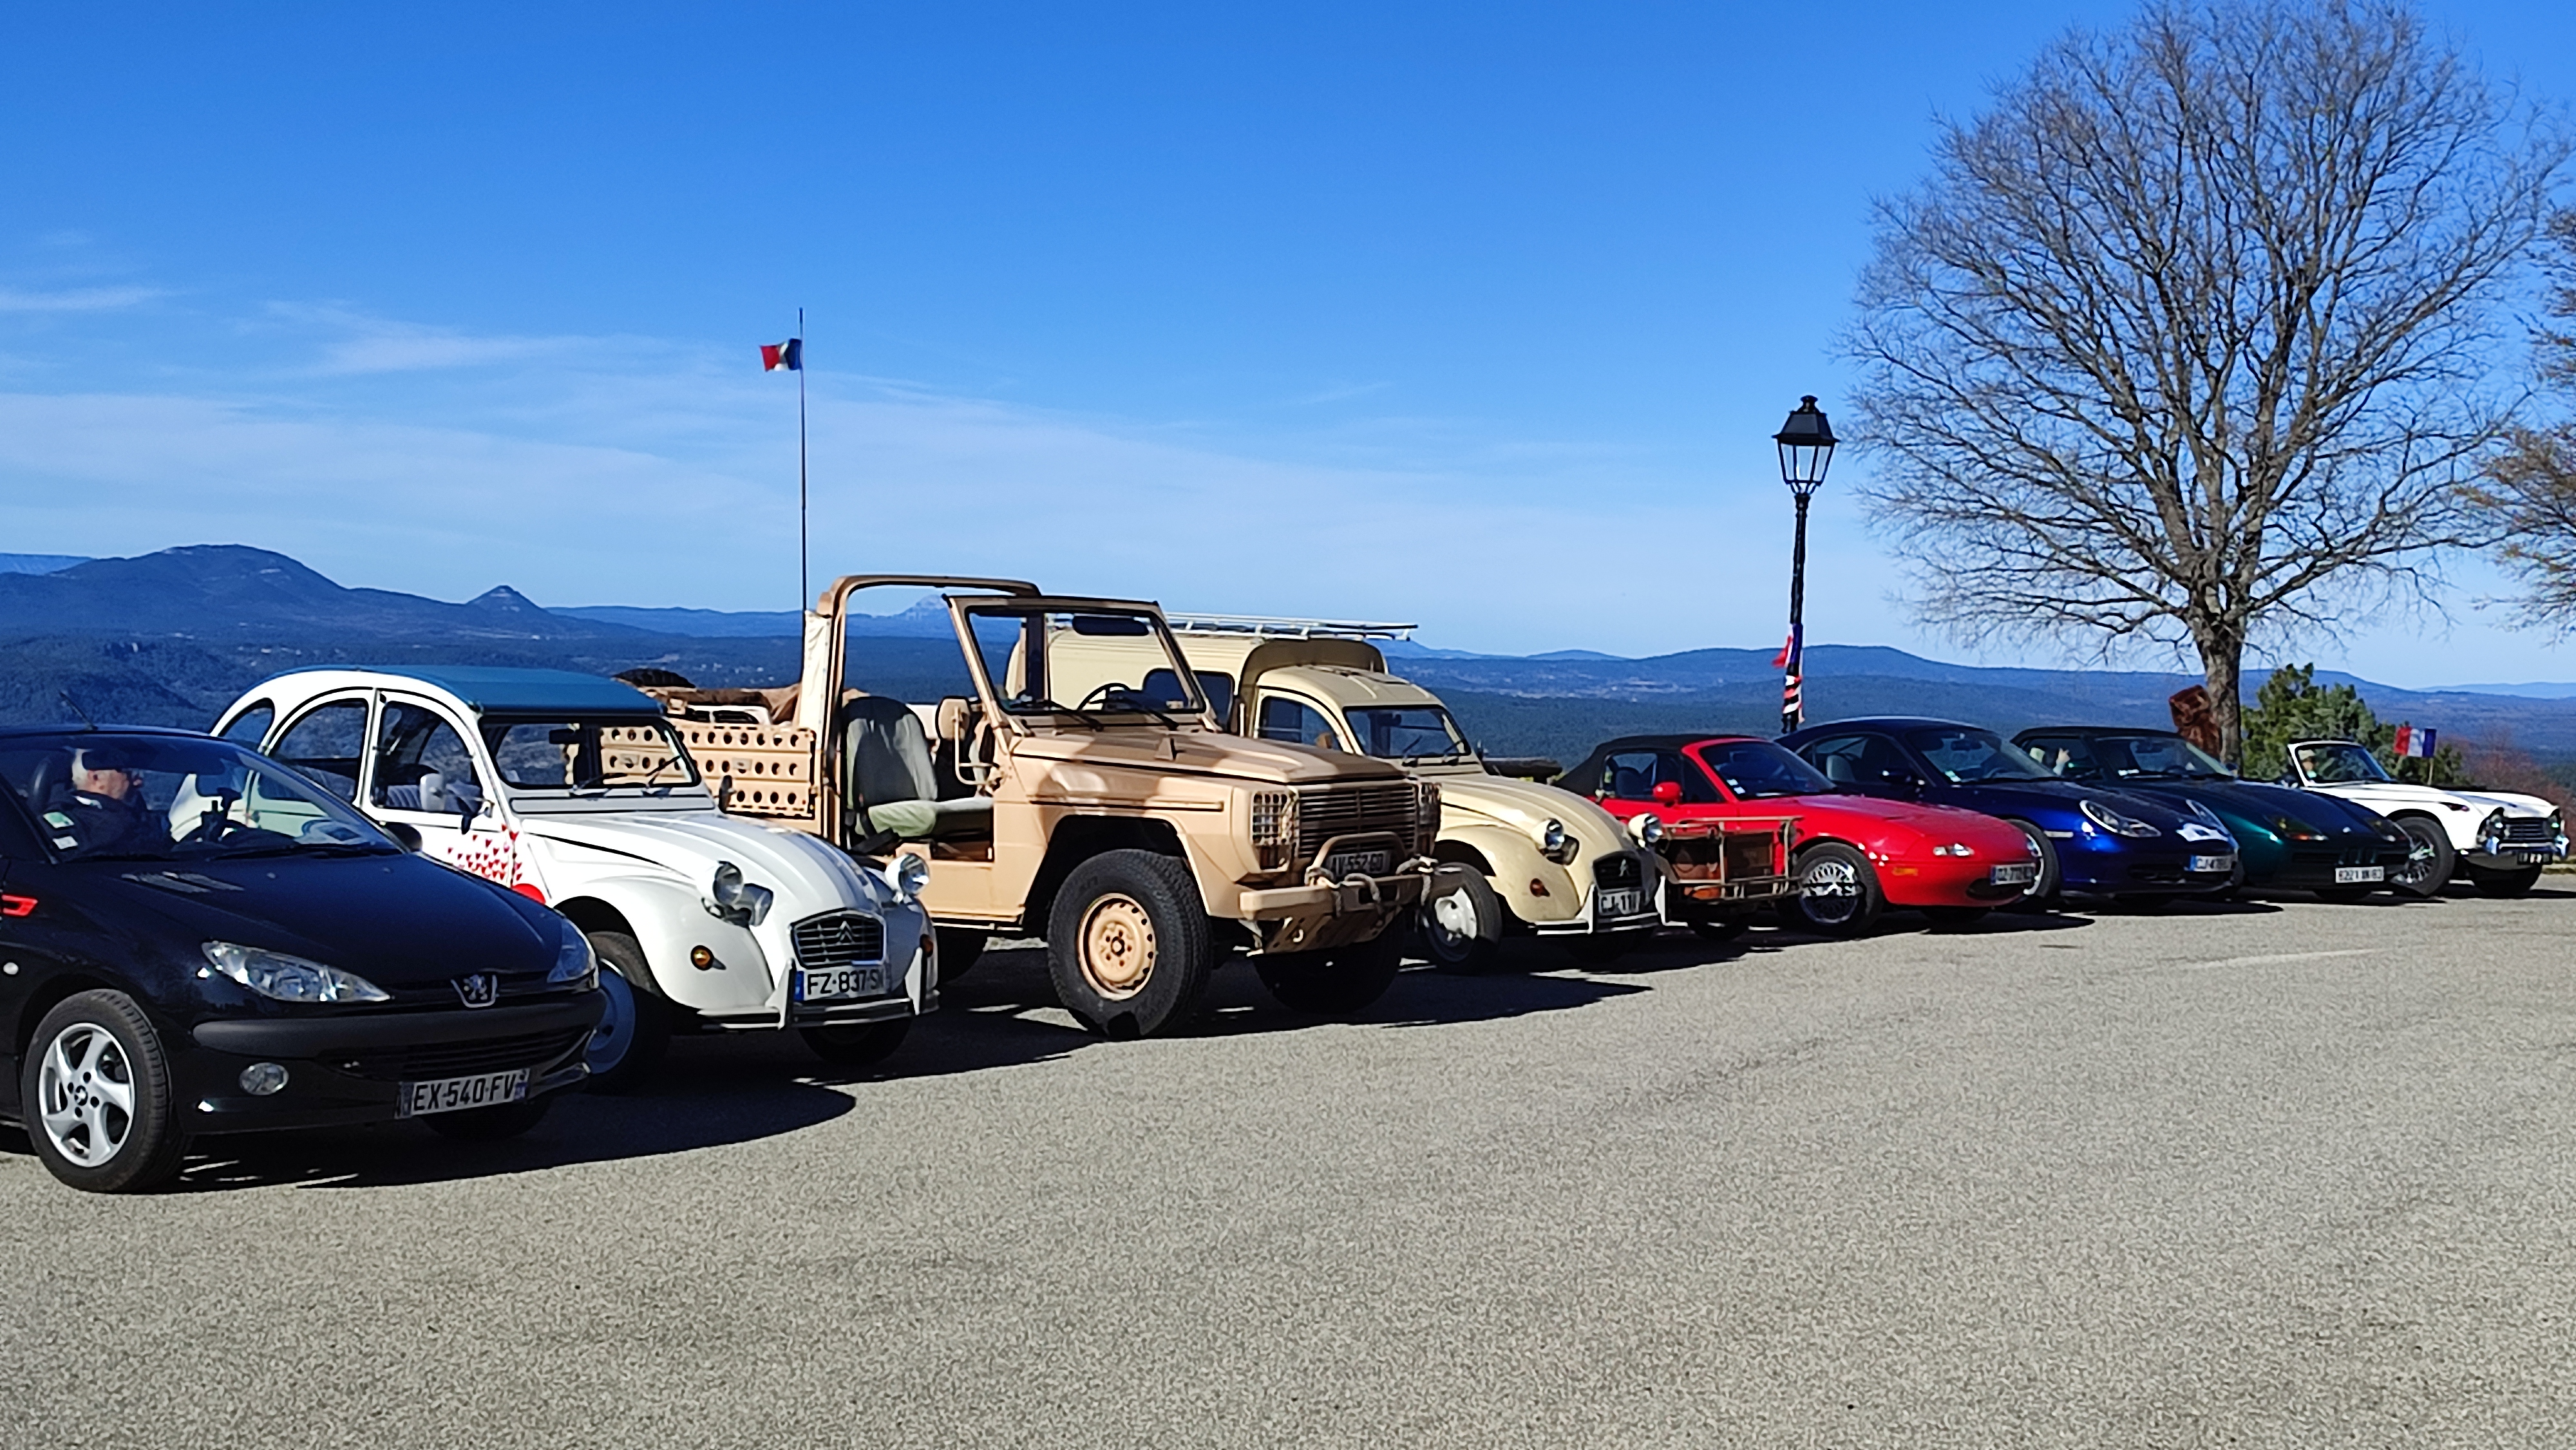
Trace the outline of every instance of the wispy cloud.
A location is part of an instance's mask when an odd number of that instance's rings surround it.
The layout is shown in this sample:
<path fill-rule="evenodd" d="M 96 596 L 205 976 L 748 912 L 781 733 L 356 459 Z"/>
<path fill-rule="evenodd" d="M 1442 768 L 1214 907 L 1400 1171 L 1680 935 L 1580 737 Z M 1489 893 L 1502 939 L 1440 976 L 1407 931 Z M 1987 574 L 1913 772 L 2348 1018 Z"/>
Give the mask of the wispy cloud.
<path fill-rule="evenodd" d="M 161 289 L 139 286 L 94 287 L 47 291 L 40 291 L 0 286 L 0 313 L 60 313 L 106 311 L 133 307 L 165 295 Z"/>
<path fill-rule="evenodd" d="M 276 302 L 267 309 L 271 317 L 341 335 L 322 344 L 322 373 L 349 375 L 486 367 L 564 353 L 585 346 L 589 340 L 576 337 L 538 337 L 471 333 L 464 330 L 384 319 L 345 308 Z"/>

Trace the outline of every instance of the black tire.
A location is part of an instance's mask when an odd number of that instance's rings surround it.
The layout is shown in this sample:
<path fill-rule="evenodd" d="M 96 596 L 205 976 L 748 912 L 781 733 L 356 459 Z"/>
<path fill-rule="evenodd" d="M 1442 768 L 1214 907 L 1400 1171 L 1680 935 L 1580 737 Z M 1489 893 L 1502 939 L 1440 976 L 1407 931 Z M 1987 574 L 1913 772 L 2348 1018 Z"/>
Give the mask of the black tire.
<path fill-rule="evenodd" d="M 1150 1037 L 1185 1027 L 1197 1016 L 1216 960 L 1214 934 L 1185 861 L 1136 848 L 1104 852 L 1075 867 L 1058 892 L 1049 915 L 1048 952 L 1050 971 L 1061 1005 L 1088 1028 L 1110 1038 Z"/>
<path fill-rule="evenodd" d="M 1748 915 L 1740 912 L 1721 914 L 1696 914 L 1686 918 L 1686 925 L 1693 934 L 1706 941 L 1721 942 L 1732 940 L 1742 935 L 1750 924 Z"/>
<path fill-rule="evenodd" d="M 1800 894 L 1784 903 L 1784 910 L 1793 922 L 1809 930 L 1830 936 L 1859 936 L 1873 928 L 1886 907 L 1885 897 L 1874 870 L 1860 850 L 1838 842 L 1827 842 L 1810 847 L 1799 854 L 1793 869 L 1799 877 Z"/>
<path fill-rule="evenodd" d="M 2413 850 L 2407 863 L 2388 872 L 2388 885 L 2401 893 L 2420 898 L 2436 897 L 2449 882 L 2457 864 L 2457 854 L 2442 826 L 2430 818 L 2414 815 L 2392 817 L 2392 822 L 2409 836 Z"/>
<path fill-rule="evenodd" d="M 590 1069 L 589 1090 L 616 1094 L 633 1090 L 650 1077 L 664 1056 L 670 1036 L 670 1005 L 646 985 L 652 979 L 639 943 L 628 933 L 602 930 L 585 934 L 600 964 L 599 978 L 606 1009 L 584 1052 Z"/>
<path fill-rule="evenodd" d="M 1469 866 L 1453 863 L 1437 867 L 1415 919 L 1415 933 L 1424 957 L 1442 971 L 1475 972 L 1489 969 L 1498 957 L 1504 933 L 1506 910 L 1483 874 Z"/>
<path fill-rule="evenodd" d="M 2054 843 L 2034 823 L 2017 818 L 2004 818 L 2006 822 L 2019 830 L 2036 849 L 2039 868 L 2034 885 L 2011 909 L 2046 911 L 2057 909 L 2061 902 L 2063 885 L 2061 864 Z"/>
<path fill-rule="evenodd" d="M 1930 906 L 1921 908 L 1923 914 L 1936 929 L 1953 930 L 1971 926 L 1983 920 L 1992 908 L 1977 906 L 1955 906 Z"/>
<path fill-rule="evenodd" d="M 801 1039 L 816 1056 L 837 1068 L 856 1070 L 873 1067 L 888 1058 L 906 1039 L 913 1019 L 907 1017 L 880 1022 L 830 1026 L 809 1026 L 798 1029 Z"/>
<path fill-rule="evenodd" d="M 1392 927 L 1373 940 L 1324 951 L 1263 955 L 1252 958 L 1259 977 L 1274 998 L 1294 1012 L 1333 1017 L 1350 1016 L 1374 1004 L 1394 981 L 1401 963 L 1401 946 Z"/>
<path fill-rule="evenodd" d="M 440 1135 L 461 1141 L 490 1142 L 518 1137 L 534 1127 L 549 1112 L 554 1094 L 495 1106 L 429 1115 L 420 1120 Z"/>
<path fill-rule="evenodd" d="M 2499 870 L 2480 867 L 2473 864 L 2466 867 L 2466 873 L 2479 895 L 2492 898 L 2510 899 L 2526 896 L 2537 885 L 2544 868 L 2534 867 Z"/>
<path fill-rule="evenodd" d="M 98 1193 L 143 1192 L 167 1182 L 178 1170 L 187 1145 L 171 1100 L 172 1076 L 158 1033 L 133 998 L 118 990 L 91 990 L 67 998 L 46 1014 L 29 1040 L 20 1073 L 21 1114 L 31 1146 L 48 1171 L 71 1188 Z"/>
<path fill-rule="evenodd" d="M 939 982 L 943 984 L 961 979 L 977 964 L 991 935 L 982 929 L 940 926 L 934 928 Z"/>

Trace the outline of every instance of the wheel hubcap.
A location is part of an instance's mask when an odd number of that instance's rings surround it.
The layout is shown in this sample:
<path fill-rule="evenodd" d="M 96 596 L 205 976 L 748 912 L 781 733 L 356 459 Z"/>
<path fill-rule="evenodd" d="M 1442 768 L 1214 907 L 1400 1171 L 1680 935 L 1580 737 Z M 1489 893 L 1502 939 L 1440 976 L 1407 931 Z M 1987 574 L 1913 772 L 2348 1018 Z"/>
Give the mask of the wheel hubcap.
<path fill-rule="evenodd" d="M 38 1116 L 50 1144 L 68 1161 L 80 1167 L 97 1167 L 114 1158 L 124 1145 L 132 1127 L 134 1096 L 132 1068 L 112 1033 L 93 1023 L 76 1023 L 60 1032 L 44 1052 L 38 1075 Z"/>
<path fill-rule="evenodd" d="M 2407 864 L 2391 875 L 2392 879 L 2402 885 L 2415 885 L 2428 879 L 2433 867 L 2435 848 L 2425 828 L 2419 828 L 2410 822 L 2402 825 L 2412 844 Z"/>
<path fill-rule="evenodd" d="M 1155 966 L 1156 938 L 1150 916 L 1135 899 L 1113 894 L 1096 901 L 1085 915 L 1080 935 L 1080 965 L 1089 984 L 1106 999 L 1119 1000 L 1136 995 L 1148 982 Z"/>
<path fill-rule="evenodd" d="M 1430 913 L 1435 936 L 1443 946 L 1456 946 L 1474 938 L 1480 925 L 1474 901 L 1468 890 L 1462 887 L 1435 899 Z"/>
<path fill-rule="evenodd" d="M 1860 902 L 1857 872 L 1849 862 L 1829 858 L 1810 863 L 1801 874 L 1801 899 L 1810 915 L 1819 921 L 1836 922 L 1847 920 L 1857 912 Z"/>
<path fill-rule="evenodd" d="M 603 1013 L 585 1048 L 585 1059 L 593 1074 L 613 1070 L 626 1055 L 633 1042 L 636 1025 L 636 1012 L 632 986 L 613 970 L 602 970 L 598 978 L 604 1002 Z"/>

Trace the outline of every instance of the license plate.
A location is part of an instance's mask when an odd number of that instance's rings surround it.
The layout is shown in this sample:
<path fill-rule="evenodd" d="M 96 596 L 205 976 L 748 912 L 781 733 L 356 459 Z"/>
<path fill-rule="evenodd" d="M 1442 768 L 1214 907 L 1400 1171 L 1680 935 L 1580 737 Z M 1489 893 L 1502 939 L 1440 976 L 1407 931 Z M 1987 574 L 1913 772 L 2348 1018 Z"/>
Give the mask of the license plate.
<path fill-rule="evenodd" d="M 1992 869 L 1990 879 L 1993 885 L 2028 886 L 2036 882 L 2038 869 L 2035 863 L 1997 865 Z"/>
<path fill-rule="evenodd" d="M 2523 864 L 2533 866 L 2545 866 L 2551 864 L 2555 859 L 2554 853 L 2546 852 L 2530 852 L 2523 855 Z"/>
<path fill-rule="evenodd" d="M 2234 854 L 2216 854 L 2212 855 L 2196 855 L 2189 858 L 2187 869 L 2193 873 L 2219 873 L 2232 871 L 2236 863 Z"/>
<path fill-rule="evenodd" d="M 1605 919 L 1620 918 L 1641 914 L 1644 909 L 1643 891 L 1636 889 L 1600 890 L 1596 896 L 1596 917 Z"/>
<path fill-rule="evenodd" d="M 798 970 L 795 986 L 795 1001 L 806 1002 L 883 996 L 888 993 L 886 969 L 881 965 Z"/>
<path fill-rule="evenodd" d="M 1392 870 L 1392 853 L 1386 849 L 1373 849 L 1338 853 L 1327 857 L 1325 863 L 1326 873 L 1338 882 L 1355 874 L 1374 877 L 1387 875 Z"/>
<path fill-rule="evenodd" d="M 2378 866 L 2335 867 L 2334 879 L 2336 884 L 2382 883 L 2385 879 L 2385 868 Z"/>
<path fill-rule="evenodd" d="M 526 1098 L 531 1070 L 523 1069 L 401 1084 L 396 1114 L 401 1118 L 495 1106 Z"/>

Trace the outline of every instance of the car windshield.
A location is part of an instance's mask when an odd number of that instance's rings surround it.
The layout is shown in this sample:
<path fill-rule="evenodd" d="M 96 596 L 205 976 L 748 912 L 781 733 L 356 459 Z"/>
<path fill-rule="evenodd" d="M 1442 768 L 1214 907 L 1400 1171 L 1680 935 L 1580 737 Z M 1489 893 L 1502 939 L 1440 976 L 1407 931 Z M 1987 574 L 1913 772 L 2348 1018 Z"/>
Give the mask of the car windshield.
<path fill-rule="evenodd" d="M 56 737 L 18 737 L 0 743 L 0 778 L 36 823 L 48 849 L 60 860 L 201 860 L 220 856 L 303 853 L 401 852 L 401 847 L 311 779 L 292 768 L 229 742 L 206 738 L 81 731 Z"/>
<path fill-rule="evenodd" d="M 1465 759 L 1475 753 L 1444 708 L 1436 704 L 1399 707 L 1347 708 L 1344 713 L 1362 754 L 1407 762 Z"/>
<path fill-rule="evenodd" d="M 695 786 L 700 779 L 693 762 L 669 725 L 659 717 L 623 714 L 610 716 L 485 717 L 479 728 L 504 784 L 513 790 L 574 792 Z"/>
<path fill-rule="evenodd" d="M 2310 781 L 2322 784 L 2383 782 L 2391 779 L 2376 757 L 2366 748 L 2355 743 L 2339 742 L 2297 746 L 2293 749 L 2303 773 Z"/>
<path fill-rule="evenodd" d="M 1905 738 L 1949 783 L 1971 784 L 2003 780 L 2047 780 L 2055 778 L 2019 750 L 2010 747 L 1991 731 L 1967 727 L 1945 727 L 1910 731 Z"/>
<path fill-rule="evenodd" d="M 2131 736 L 2096 737 L 2093 742 L 2099 766 L 2114 778 L 2233 779 L 2233 773 L 2220 761 L 2175 734 L 2142 734 Z"/>
<path fill-rule="evenodd" d="M 1819 771 L 1784 748 L 1770 742 L 1751 740 L 1701 745 L 1697 754 L 1738 801 L 1833 793 L 1835 785 Z"/>
<path fill-rule="evenodd" d="M 1101 607 L 1074 610 L 1025 602 L 971 606 L 966 612 L 984 672 L 1006 712 L 1018 716 L 1059 714 L 1095 724 L 1104 716 L 1144 714 L 1169 722 L 1201 716 L 1208 707 L 1199 679 L 1187 665 L 1159 615 L 1151 610 Z M 1079 699 L 1053 698 L 1049 660 L 1050 642 L 1068 635 L 1079 638 L 1151 640 L 1156 648 L 1132 678 L 1105 680 L 1085 690 Z"/>

